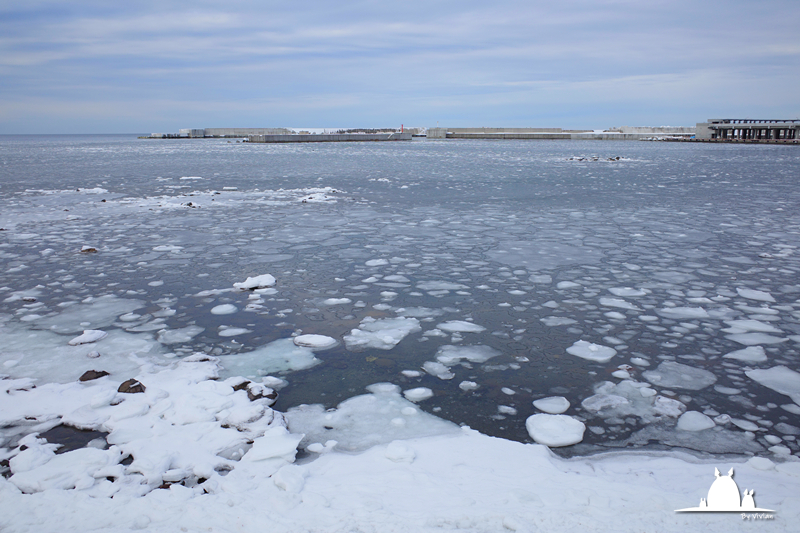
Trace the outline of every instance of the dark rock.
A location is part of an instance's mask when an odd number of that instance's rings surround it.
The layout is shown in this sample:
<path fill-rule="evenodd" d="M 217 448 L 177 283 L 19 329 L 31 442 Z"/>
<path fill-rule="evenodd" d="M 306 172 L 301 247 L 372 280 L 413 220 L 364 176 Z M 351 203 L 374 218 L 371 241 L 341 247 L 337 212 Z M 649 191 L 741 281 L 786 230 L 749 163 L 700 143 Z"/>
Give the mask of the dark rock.
<path fill-rule="evenodd" d="M 145 392 L 146 388 L 143 384 L 138 381 L 134 379 L 129 379 L 121 384 L 118 389 L 118 392 L 125 393 L 141 393 Z"/>
<path fill-rule="evenodd" d="M 82 253 L 97 253 L 98 251 L 96 248 L 88 246 L 84 246 L 80 251 Z"/>
<path fill-rule="evenodd" d="M 93 380 L 109 375 L 109 373 L 105 371 L 88 370 L 84 374 L 80 376 L 79 381 L 83 382 Z"/>
<path fill-rule="evenodd" d="M 242 382 L 234 386 L 233 389 L 235 391 L 243 390 L 247 390 L 248 386 L 252 383 L 248 380 L 243 380 Z"/>
<path fill-rule="evenodd" d="M 269 405 L 272 405 L 277 399 L 278 394 L 275 390 L 260 384 L 251 383 L 247 385 L 247 391 L 248 397 L 252 402 L 261 399 L 265 399 L 269 400 Z"/>

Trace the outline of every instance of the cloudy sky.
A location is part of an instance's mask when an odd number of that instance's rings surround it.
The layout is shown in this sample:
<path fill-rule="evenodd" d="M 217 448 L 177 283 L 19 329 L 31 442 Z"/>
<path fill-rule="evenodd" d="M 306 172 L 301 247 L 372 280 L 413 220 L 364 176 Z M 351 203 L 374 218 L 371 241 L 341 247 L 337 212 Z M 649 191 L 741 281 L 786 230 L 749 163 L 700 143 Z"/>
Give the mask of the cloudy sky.
<path fill-rule="evenodd" d="M 689 125 L 713 117 L 752 118 L 800 118 L 800 1 L 659 0 L 439 1 L 303 1 L 80 1 L 0 0 L 0 133 L 129 133 L 171 132 L 190 127 L 368 127 L 421 126 L 529 126 L 597 129 L 625 125 Z"/>

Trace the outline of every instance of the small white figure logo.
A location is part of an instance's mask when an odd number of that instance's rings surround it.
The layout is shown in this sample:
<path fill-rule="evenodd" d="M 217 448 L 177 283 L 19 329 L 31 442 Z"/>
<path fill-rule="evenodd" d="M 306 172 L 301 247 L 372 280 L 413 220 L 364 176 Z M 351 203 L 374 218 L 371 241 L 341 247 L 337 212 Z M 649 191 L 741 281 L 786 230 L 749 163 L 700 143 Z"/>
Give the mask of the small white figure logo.
<path fill-rule="evenodd" d="M 740 512 L 744 511 L 753 512 L 775 513 L 775 510 L 763 509 L 756 507 L 754 499 L 754 490 L 745 489 L 744 495 L 741 499 L 738 486 L 733 479 L 734 470 L 731 468 L 727 475 L 723 476 L 717 468 L 715 468 L 715 479 L 708 492 L 707 498 L 701 499 L 699 507 L 680 509 L 675 512 Z"/>

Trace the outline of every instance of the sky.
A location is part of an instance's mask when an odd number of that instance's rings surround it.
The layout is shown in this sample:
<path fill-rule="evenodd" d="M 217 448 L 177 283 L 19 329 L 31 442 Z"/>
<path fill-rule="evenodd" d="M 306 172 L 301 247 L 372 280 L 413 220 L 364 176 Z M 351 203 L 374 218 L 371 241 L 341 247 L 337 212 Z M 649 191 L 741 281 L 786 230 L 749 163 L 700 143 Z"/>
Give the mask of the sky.
<path fill-rule="evenodd" d="M 690 126 L 710 118 L 800 118 L 800 3 L 796 1 L 682 0 L 436 1 L 238 1 L 80 1 L 0 0 L 0 134 L 177 132 L 181 128 L 232 127 L 448 127 L 549 127 L 601 129 L 619 126 Z"/>

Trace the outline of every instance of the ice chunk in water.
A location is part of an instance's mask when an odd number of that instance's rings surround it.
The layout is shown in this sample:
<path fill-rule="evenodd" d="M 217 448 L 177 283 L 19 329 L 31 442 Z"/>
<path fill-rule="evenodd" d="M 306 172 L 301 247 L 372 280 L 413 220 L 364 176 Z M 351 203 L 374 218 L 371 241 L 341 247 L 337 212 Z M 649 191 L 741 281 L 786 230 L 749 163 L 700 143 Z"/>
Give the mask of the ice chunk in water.
<path fill-rule="evenodd" d="M 713 420 L 704 414 L 696 411 L 688 411 L 681 415 L 677 424 L 677 429 L 685 431 L 700 431 L 712 428 L 716 426 Z"/>
<path fill-rule="evenodd" d="M 350 334 L 343 337 L 348 349 L 371 348 L 386 350 L 392 349 L 404 338 L 411 333 L 417 332 L 421 330 L 419 322 L 416 318 L 391 318 L 375 319 L 371 317 L 365 317 L 357 329 L 351 330 Z"/>
<path fill-rule="evenodd" d="M 572 417 L 560 414 L 536 414 L 529 417 L 526 421 L 526 427 L 529 434 L 537 443 L 546 445 L 550 447 L 557 447 L 573 445 L 582 441 L 585 430 L 585 425 L 581 422 Z"/>
<path fill-rule="evenodd" d="M 396 440 L 446 434 L 456 434 L 462 430 L 457 425 L 421 411 L 411 402 L 401 397 L 399 387 L 391 384 L 377 384 L 367 387 L 371 393 L 350 398 L 341 403 L 333 410 L 327 410 L 321 405 L 306 405 L 290 408 L 286 414 L 291 431 L 305 433 L 304 443 L 323 442 L 333 438 L 338 442 L 337 449 L 348 451 L 363 451 L 377 444 L 386 443 Z"/>
<path fill-rule="evenodd" d="M 238 289 L 245 290 L 270 287 L 276 284 L 276 280 L 271 274 L 264 274 L 253 277 L 248 277 L 244 282 L 234 283 L 233 286 Z"/>
<path fill-rule="evenodd" d="M 294 344 L 298 346 L 312 348 L 317 350 L 330 348 L 339 343 L 333 338 L 328 336 L 316 334 L 305 334 L 294 337 L 293 340 Z"/>
<path fill-rule="evenodd" d="M 749 346 L 749 347 L 739 350 L 731 352 L 722 357 L 728 359 L 733 359 L 746 362 L 762 362 L 767 361 L 767 357 L 764 348 L 760 346 Z"/>
<path fill-rule="evenodd" d="M 71 346 L 77 346 L 77 345 L 93 343 L 102 339 L 106 337 L 109 334 L 107 332 L 100 330 L 84 330 L 83 334 L 69 341 L 68 344 Z"/>
<path fill-rule="evenodd" d="M 758 301 L 769 302 L 776 302 L 769 292 L 755 290 L 751 289 L 741 288 L 737 288 L 736 290 L 739 295 L 745 298 Z"/>
<path fill-rule="evenodd" d="M 603 363 L 610 361 L 617 353 L 615 349 L 608 347 L 588 342 L 583 340 L 580 340 L 575 342 L 572 346 L 566 349 L 567 352 L 573 355 L 592 361 Z"/>
<path fill-rule="evenodd" d="M 456 320 L 445 322 L 437 325 L 437 328 L 443 331 L 450 332 L 481 332 L 485 330 L 485 328 L 479 325 L 469 322 Z"/>
<path fill-rule="evenodd" d="M 287 338 L 274 341 L 253 351 L 229 355 L 220 358 L 220 364 L 223 368 L 219 375 L 227 377 L 240 375 L 250 377 L 291 370 L 301 370 L 309 368 L 321 362 L 314 355 L 313 350 L 307 347 L 297 346 L 292 338 Z"/>
<path fill-rule="evenodd" d="M 425 400 L 433 396 L 433 392 L 431 389 L 424 387 L 417 387 L 419 388 L 409 389 L 404 391 L 403 393 L 406 398 L 407 399 L 413 402 L 417 402 Z"/>
<path fill-rule="evenodd" d="M 570 406 L 570 402 L 566 398 L 559 396 L 552 397 L 549 397 L 536 400 L 533 403 L 534 407 L 548 414 L 561 414 L 568 410 Z"/>
<path fill-rule="evenodd" d="M 231 314 L 237 312 L 237 307 L 232 304 L 222 304 L 216 306 L 212 308 L 210 312 L 215 315 L 220 315 Z"/>
<path fill-rule="evenodd" d="M 782 343 L 788 340 L 787 338 L 780 338 L 764 333 L 740 333 L 736 334 L 726 335 L 726 338 L 747 346 L 750 346 L 762 344 L 777 344 Z"/>
<path fill-rule="evenodd" d="M 769 369 L 757 369 L 744 372 L 747 376 L 762 385 L 782 394 L 789 396 L 795 403 L 800 404 L 800 373 L 799 373 L 782 365 L 773 367 Z"/>
<path fill-rule="evenodd" d="M 651 383 L 666 388 L 680 388 L 692 390 L 699 390 L 709 386 L 715 383 L 717 379 L 715 375 L 708 371 L 679 363 L 669 361 L 660 363 L 656 370 L 649 370 L 642 373 L 642 376 Z"/>
<path fill-rule="evenodd" d="M 669 308 L 663 308 L 656 311 L 659 315 L 667 318 L 684 320 L 682 319 L 691 319 L 708 318 L 708 313 L 704 308 L 684 307 L 673 307 Z"/>
<path fill-rule="evenodd" d="M 491 347 L 482 345 L 468 346 L 444 345 L 437 350 L 436 360 L 445 365 L 450 366 L 458 363 L 463 359 L 476 363 L 483 363 L 496 356 L 500 355 L 501 352 Z"/>

